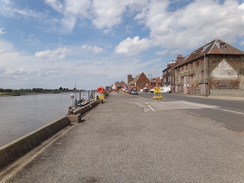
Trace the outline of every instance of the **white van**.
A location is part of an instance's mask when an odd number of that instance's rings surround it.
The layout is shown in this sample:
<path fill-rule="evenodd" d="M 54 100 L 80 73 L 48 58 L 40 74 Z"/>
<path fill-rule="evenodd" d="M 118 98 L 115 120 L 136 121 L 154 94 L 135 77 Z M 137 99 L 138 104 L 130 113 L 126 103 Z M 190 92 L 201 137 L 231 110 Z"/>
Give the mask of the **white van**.
<path fill-rule="evenodd" d="M 170 86 L 163 86 L 165 87 L 160 87 L 161 91 L 161 93 L 171 93 L 172 89 L 172 87 Z"/>

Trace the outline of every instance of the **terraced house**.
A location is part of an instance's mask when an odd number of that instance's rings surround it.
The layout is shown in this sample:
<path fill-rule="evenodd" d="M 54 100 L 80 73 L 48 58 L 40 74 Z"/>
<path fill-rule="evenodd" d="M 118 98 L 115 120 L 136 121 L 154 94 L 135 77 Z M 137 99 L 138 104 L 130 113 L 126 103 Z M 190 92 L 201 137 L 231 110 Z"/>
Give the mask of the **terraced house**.
<path fill-rule="evenodd" d="M 233 95 L 237 94 L 238 96 L 243 95 L 244 97 L 244 52 L 219 39 L 217 39 L 210 42 L 194 51 L 183 59 L 177 62 L 175 68 L 175 93 L 181 93 L 203 95 Z"/>

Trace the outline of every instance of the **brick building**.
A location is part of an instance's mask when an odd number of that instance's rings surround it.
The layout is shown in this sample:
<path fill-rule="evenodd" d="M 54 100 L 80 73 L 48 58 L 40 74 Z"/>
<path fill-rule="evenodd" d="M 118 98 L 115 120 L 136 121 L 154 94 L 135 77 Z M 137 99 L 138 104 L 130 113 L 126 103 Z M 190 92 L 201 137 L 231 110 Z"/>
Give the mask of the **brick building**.
<path fill-rule="evenodd" d="M 162 77 L 156 77 L 156 87 L 161 87 L 162 85 Z M 152 87 L 151 86 L 151 88 L 152 88 Z"/>
<path fill-rule="evenodd" d="M 172 92 L 176 91 L 175 90 L 175 65 L 176 67 L 177 63 L 179 63 L 184 59 L 181 54 L 177 55 L 177 59 L 170 62 L 172 63 L 168 64 L 166 69 L 164 69 L 162 75 L 163 73 L 162 82 L 162 86 L 171 86 L 172 88 Z"/>
<path fill-rule="evenodd" d="M 123 81 L 118 82 L 120 81 L 118 81 L 114 83 L 112 87 L 113 90 L 120 90 L 121 88 L 125 88 L 127 86 L 125 82 Z"/>
<path fill-rule="evenodd" d="M 149 89 L 153 88 L 157 86 L 157 78 L 147 78 L 149 79 L 151 88 L 147 88 Z"/>
<path fill-rule="evenodd" d="M 128 75 L 128 83 L 127 85 L 129 89 L 134 88 L 136 88 L 139 92 L 142 89 L 146 88 L 149 89 L 151 88 L 151 83 L 150 81 L 143 72 L 142 73 L 138 75 L 134 78 L 132 78 L 132 75 Z"/>
<path fill-rule="evenodd" d="M 210 42 L 196 50 L 177 63 L 175 67 L 175 92 L 182 93 L 186 93 L 202 95 L 208 95 L 212 93 L 210 92 L 218 89 L 218 91 L 223 90 L 221 91 L 233 89 L 244 91 L 244 52 L 222 41 L 222 40 L 217 39 Z"/>

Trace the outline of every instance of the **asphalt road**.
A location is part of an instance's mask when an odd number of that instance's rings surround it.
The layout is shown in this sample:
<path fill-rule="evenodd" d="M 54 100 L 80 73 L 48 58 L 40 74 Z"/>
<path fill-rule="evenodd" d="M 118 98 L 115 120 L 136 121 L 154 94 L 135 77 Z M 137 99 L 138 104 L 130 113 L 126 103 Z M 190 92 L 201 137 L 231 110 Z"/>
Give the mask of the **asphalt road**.
<path fill-rule="evenodd" d="M 222 124 L 227 128 L 234 131 L 240 132 L 244 130 L 244 98 L 239 97 L 204 97 L 191 95 L 173 94 L 163 94 L 163 99 L 160 101 L 165 102 L 180 102 L 184 101 L 187 102 L 191 102 L 196 105 L 198 104 L 202 105 L 203 104 L 207 105 L 210 107 L 202 108 L 196 108 L 184 109 L 191 112 L 197 114 L 213 119 Z M 149 99 L 153 99 L 152 98 L 154 94 L 152 93 L 140 93 L 139 95 L 140 97 L 144 97 Z"/>
<path fill-rule="evenodd" d="M 207 117 L 191 112 L 191 110 L 202 110 L 211 109 L 217 111 L 213 105 L 201 104 L 183 100 L 152 100 L 144 97 L 113 93 L 105 102 L 94 109 L 88 115 L 83 118 L 84 122 L 78 124 L 70 131 L 53 143 L 41 153 L 30 163 L 19 172 L 7 181 L 13 183 L 68 183 L 93 183 L 97 182 L 102 183 L 177 183 L 194 183 L 198 182 L 211 183 L 228 183 L 232 182 L 239 183 L 244 182 L 244 134 L 230 130 L 217 121 Z"/>

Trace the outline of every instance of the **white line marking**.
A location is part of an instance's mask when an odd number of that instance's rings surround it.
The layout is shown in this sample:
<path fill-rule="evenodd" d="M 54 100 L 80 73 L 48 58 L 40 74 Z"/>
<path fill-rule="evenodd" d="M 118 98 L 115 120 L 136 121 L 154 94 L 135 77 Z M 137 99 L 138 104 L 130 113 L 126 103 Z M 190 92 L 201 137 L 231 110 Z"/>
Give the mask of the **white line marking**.
<path fill-rule="evenodd" d="M 145 103 L 154 113 L 155 111 L 146 101 Z"/>
<path fill-rule="evenodd" d="M 229 110 L 225 109 L 217 108 L 216 109 L 223 111 L 232 113 L 242 115 L 244 115 L 244 113 L 236 111 Z"/>
<path fill-rule="evenodd" d="M 149 104 L 148 106 L 154 113 L 155 111 Z"/>
<path fill-rule="evenodd" d="M 202 104 L 193 102 L 183 101 L 174 101 L 170 102 L 162 102 L 160 103 L 167 104 L 164 109 L 166 110 L 175 109 L 202 109 L 206 108 L 211 109 L 215 109 L 220 111 L 227 112 L 234 114 L 243 116 L 244 114 L 243 112 L 236 111 L 225 109 L 220 108 L 220 106 L 212 105 Z"/>

